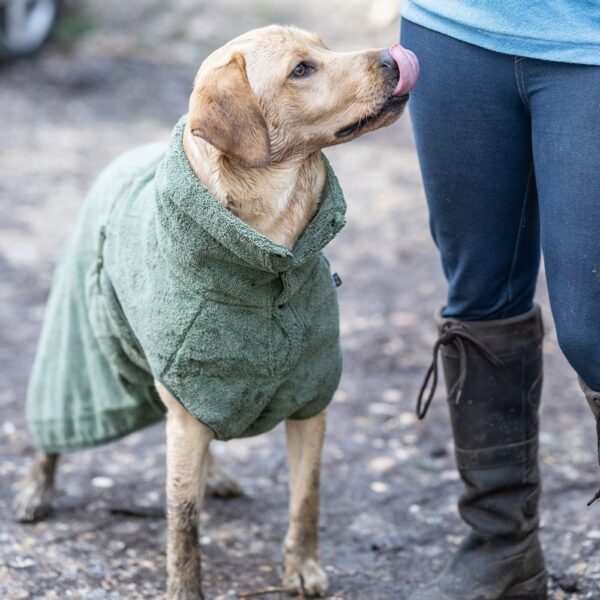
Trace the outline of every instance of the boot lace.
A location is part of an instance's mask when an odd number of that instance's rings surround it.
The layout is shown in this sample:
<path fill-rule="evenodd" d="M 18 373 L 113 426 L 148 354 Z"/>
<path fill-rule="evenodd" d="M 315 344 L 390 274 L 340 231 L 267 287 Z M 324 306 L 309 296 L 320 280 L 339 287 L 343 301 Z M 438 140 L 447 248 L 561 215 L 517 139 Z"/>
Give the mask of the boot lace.
<path fill-rule="evenodd" d="M 448 394 L 448 401 L 454 400 L 455 404 L 459 404 L 467 374 L 467 359 L 465 342 L 469 342 L 485 359 L 495 366 L 500 367 L 504 366 L 503 362 L 469 331 L 465 325 L 454 322 L 447 322 L 443 325 L 441 333 L 434 345 L 432 361 L 428 369 L 418 395 L 416 410 L 417 417 L 421 420 L 425 418 L 436 391 L 438 380 L 438 357 L 441 346 L 451 345 L 455 347 L 458 353 L 459 369 L 459 375 Z M 428 394 L 426 394 L 431 379 L 431 383 Z"/>

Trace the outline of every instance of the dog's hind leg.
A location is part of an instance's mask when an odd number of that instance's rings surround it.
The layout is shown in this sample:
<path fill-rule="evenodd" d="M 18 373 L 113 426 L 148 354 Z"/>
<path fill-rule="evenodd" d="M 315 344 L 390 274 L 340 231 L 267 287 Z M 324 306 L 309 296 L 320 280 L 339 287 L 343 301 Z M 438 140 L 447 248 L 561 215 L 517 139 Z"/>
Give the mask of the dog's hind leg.
<path fill-rule="evenodd" d="M 12 508 L 15 519 L 21 522 L 32 522 L 43 520 L 51 511 L 51 501 L 54 491 L 54 485 L 55 473 L 59 457 L 59 453 L 47 453 L 43 451 L 38 451 L 27 475 L 13 501 Z"/>
<path fill-rule="evenodd" d="M 166 422 L 167 452 L 167 522 L 168 528 L 167 567 L 168 575 L 167 596 L 168 600 L 199 600 L 203 598 L 201 580 L 201 559 L 198 538 L 198 523 L 204 495 L 208 466 L 208 446 L 214 435 L 211 430 L 193 417 L 158 381 L 156 386 L 162 400 L 168 409 Z"/>
<path fill-rule="evenodd" d="M 286 432 L 290 478 L 290 521 L 284 544 L 285 566 L 284 585 L 297 588 L 303 588 L 306 594 L 324 596 L 328 585 L 327 575 L 320 564 L 318 537 L 319 507 L 319 488 L 321 459 L 326 423 L 325 410 L 314 417 L 304 420 L 286 420 Z"/>
<path fill-rule="evenodd" d="M 211 496 L 219 498 L 231 498 L 243 496 L 244 492 L 240 486 L 226 470 L 224 470 L 219 461 L 210 450 L 208 453 L 208 472 L 206 484 L 206 493 Z"/>

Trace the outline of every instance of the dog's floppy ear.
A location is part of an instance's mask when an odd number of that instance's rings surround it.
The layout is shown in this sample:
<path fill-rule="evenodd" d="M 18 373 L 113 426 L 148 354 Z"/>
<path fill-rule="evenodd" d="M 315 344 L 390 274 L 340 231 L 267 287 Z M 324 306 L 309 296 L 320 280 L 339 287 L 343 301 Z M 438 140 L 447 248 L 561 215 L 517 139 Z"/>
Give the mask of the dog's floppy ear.
<path fill-rule="evenodd" d="M 267 125 L 257 100 L 251 88 L 246 74 L 244 57 L 236 52 L 227 64 L 215 69 L 206 75 L 201 85 L 196 86 L 190 100 L 189 112 L 190 128 L 193 135 L 204 139 L 225 154 L 250 167 L 266 167 L 270 162 L 270 141 Z"/>

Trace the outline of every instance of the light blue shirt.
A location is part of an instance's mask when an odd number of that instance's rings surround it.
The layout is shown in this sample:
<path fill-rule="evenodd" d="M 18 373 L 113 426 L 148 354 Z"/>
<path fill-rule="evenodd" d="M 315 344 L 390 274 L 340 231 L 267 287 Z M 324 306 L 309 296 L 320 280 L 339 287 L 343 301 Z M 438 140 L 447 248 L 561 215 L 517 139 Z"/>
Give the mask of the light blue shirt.
<path fill-rule="evenodd" d="M 546 60 L 582 64 L 600 65 L 600 0 L 403 0 L 403 18 L 433 30 L 497 52 Z"/>

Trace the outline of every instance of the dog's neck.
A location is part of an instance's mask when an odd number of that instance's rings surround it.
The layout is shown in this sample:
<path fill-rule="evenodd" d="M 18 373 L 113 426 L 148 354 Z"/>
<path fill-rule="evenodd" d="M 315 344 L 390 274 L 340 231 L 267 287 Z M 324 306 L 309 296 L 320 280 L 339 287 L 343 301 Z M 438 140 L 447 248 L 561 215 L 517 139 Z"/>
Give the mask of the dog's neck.
<path fill-rule="evenodd" d="M 305 157 L 293 159 L 264 168 L 248 168 L 235 161 L 230 160 L 214 147 L 195 135 L 186 127 L 184 135 L 184 151 L 197 178 L 225 207 L 250 226 L 275 243 L 292 248 L 316 212 L 326 176 L 326 171 L 318 151 Z"/>

